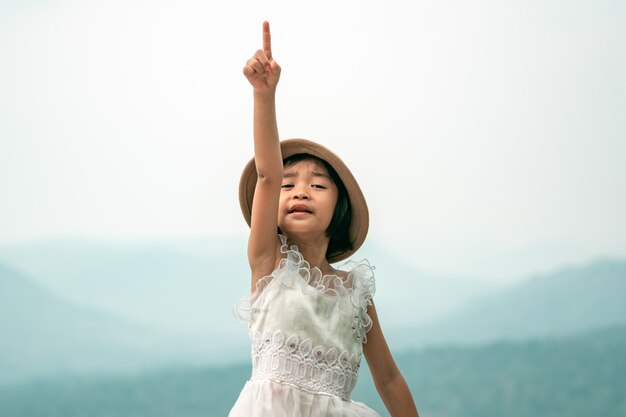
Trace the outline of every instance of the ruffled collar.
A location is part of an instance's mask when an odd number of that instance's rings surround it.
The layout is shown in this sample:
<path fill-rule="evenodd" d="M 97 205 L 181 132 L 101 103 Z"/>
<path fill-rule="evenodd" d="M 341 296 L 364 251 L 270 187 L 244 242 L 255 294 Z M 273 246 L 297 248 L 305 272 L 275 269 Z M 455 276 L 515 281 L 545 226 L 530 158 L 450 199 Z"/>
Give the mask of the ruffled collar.
<path fill-rule="evenodd" d="M 289 288 L 300 288 L 304 294 L 325 296 L 335 300 L 343 311 L 357 310 L 352 328 L 358 338 L 366 343 L 366 333 L 370 330 L 372 323 L 367 311 L 375 292 L 374 268 L 367 259 L 356 261 L 349 260 L 340 264 L 336 269 L 346 272 L 346 276 L 331 274 L 324 275 L 318 267 L 311 267 L 300 252 L 297 245 L 288 245 L 287 236 L 279 235 L 281 242 L 280 252 L 285 255 L 281 260 L 277 268 L 270 274 L 259 279 L 256 284 L 255 290 L 248 296 L 244 296 L 235 306 L 235 315 L 243 321 L 252 321 L 254 314 L 254 306 L 262 304 L 268 286 L 281 284 Z"/>

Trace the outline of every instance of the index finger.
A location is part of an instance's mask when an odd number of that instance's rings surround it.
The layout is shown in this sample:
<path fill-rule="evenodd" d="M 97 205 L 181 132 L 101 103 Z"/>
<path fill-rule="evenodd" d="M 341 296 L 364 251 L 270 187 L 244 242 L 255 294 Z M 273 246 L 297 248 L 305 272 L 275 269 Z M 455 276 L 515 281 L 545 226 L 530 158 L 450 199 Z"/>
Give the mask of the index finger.
<path fill-rule="evenodd" d="M 272 60 L 271 43 L 271 37 L 270 33 L 269 22 L 265 21 L 264 20 L 263 27 L 263 49 L 266 55 L 269 60 Z"/>

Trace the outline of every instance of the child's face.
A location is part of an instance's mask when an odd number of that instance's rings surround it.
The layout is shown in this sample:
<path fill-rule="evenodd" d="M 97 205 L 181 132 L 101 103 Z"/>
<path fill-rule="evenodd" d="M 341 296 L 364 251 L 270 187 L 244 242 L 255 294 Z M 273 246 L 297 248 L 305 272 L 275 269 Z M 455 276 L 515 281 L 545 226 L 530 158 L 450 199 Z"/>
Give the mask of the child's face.
<path fill-rule="evenodd" d="M 305 159 L 291 165 L 285 166 L 279 203 L 278 224 L 282 232 L 288 236 L 296 234 L 305 234 L 312 236 L 319 233 L 325 236 L 331 221 L 337 200 L 338 192 L 337 187 L 332 181 L 323 165 L 313 160 Z"/>

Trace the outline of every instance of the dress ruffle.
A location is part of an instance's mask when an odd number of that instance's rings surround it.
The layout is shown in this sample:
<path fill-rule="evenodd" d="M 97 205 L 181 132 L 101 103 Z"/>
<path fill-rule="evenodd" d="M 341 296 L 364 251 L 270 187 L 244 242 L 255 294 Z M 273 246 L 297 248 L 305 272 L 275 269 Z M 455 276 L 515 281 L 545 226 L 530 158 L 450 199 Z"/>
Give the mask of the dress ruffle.
<path fill-rule="evenodd" d="M 358 315 L 354 330 L 363 343 L 367 342 L 366 334 L 372 328 L 372 321 L 367 312 L 368 306 L 372 305 L 372 299 L 375 293 L 374 267 L 365 259 L 358 261 L 349 260 L 339 265 L 337 269 L 349 272 L 345 278 L 337 275 L 323 275 L 318 267 L 311 268 L 309 263 L 303 257 L 296 245 L 289 246 L 285 235 L 279 235 L 282 244 L 280 250 L 285 255 L 281 260 L 278 267 L 270 274 L 258 280 L 254 292 L 241 298 L 234 306 L 234 312 L 237 318 L 244 322 L 250 323 L 254 315 L 254 304 L 263 302 L 264 289 L 271 285 L 281 285 L 291 288 L 300 288 L 304 294 L 320 293 L 335 299 L 342 310 L 356 309 Z"/>
<path fill-rule="evenodd" d="M 247 381 L 234 408 L 230 412 L 229 417 L 369 417 L 380 417 L 378 413 L 362 403 L 354 401 L 346 401 L 334 396 L 311 393 L 301 389 L 294 389 L 291 385 L 267 379 L 259 381 Z"/>

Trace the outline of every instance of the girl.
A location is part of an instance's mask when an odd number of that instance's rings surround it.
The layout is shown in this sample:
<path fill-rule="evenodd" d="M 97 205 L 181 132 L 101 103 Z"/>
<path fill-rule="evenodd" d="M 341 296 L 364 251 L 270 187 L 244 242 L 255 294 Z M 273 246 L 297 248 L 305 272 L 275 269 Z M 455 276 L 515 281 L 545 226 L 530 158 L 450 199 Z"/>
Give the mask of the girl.
<path fill-rule="evenodd" d="M 373 268 L 366 261 L 346 263 L 342 269 L 336 269 L 330 264 L 345 259 L 356 251 L 364 241 L 368 227 L 368 214 L 366 202 L 357 182 L 341 159 L 321 145 L 302 139 L 279 141 L 275 110 L 275 91 L 282 70 L 272 56 L 269 23 L 263 22 L 263 45 L 246 64 L 243 71 L 253 88 L 254 102 L 254 157 L 245 168 L 240 181 L 240 202 L 244 216 L 250 227 L 248 255 L 252 278 L 251 294 L 237 305 L 237 315 L 247 320 L 252 343 L 253 371 L 230 413 L 229 417 L 377 417 L 378 413 L 363 404 L 350 400 L 350 394 L 356 383 L 361 356 L 365 355 L 379 394 L 393 417 L 418 417 L 417 411 L 406 382 L 395 364 L 381 330 L 372 298 L 374 294 Z"/>

